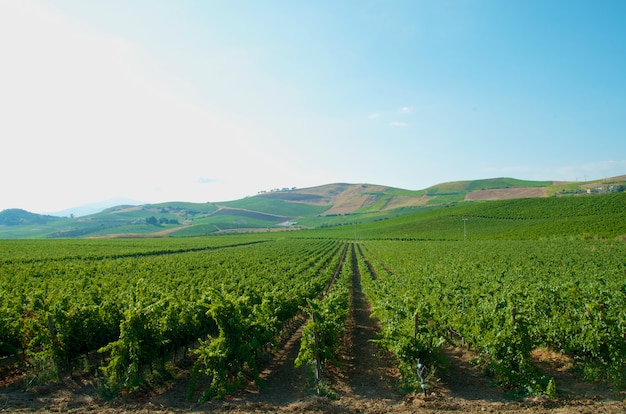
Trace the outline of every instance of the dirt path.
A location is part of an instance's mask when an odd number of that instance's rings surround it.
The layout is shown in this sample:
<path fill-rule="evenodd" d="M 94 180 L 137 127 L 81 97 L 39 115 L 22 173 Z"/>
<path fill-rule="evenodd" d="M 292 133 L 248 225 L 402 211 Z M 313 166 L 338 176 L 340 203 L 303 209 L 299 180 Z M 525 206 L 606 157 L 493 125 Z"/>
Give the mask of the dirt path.
<path fill-rule="evenodd" d="M 340 369 L 333 370 L 332 384 L 339 395 L 338 405 L 348 408 L 370 412 L 376 411 L 385 412 L 391 410 L 392 406 L 402 403 L 402 397 L 398 391 L 400 376 L 393 358 L 389 353 L 382 353 L 373 340 L 377 338 L 380 327 L 378 321 L 370 316 L 372 309 L 361 289 L 361 277 L 357 264 L 356 253 L 353 246 L 351 250 L 352 282 L 352 292 L 351 307 L 346 324 L 346 330 L 342 349 L 339 359 L 341 365 Z"/>
<path fill-rule="evenodd" d="M 372 340 L 376 338 L 380 328 L 377 320 L 370 317 L 371 308 L 362 291 L 355 250 L 351 248 L 345 258 L 353 269 L 351 309 L 348 316 L 339 359 L 340 367 L 327 366 L 324 372 L 324 379 L 338 395 L 336 399 L 322 398 L 313 395 L 313 391 L 307 388 L 307 381 L 304 369 L 294 369 L 294 362 L 299 350 L 302 329 L 297 330 L 271 365 L 261 374 L 264 381 L 264 388 L 250 386 L 242 393 L 229 397 L 226 405 L 214 404 L 212 408 L 232 412 L 236 410 L 243 412 L 269 411 L 274 412 L 384 412 L 396 411 L 400 408 L 404 411 L 403 399 L 397 390 L 400 377 L 393 358 L 389 353 L 381 353 Z"/>
<path fill-rule="evenodd" d="M 270 410 L 279 407 L 287 407 L 303 400 L 306 396 L 306 373 L 304 368 L 296 369 L 294 363 L 299 351 L 303 325 L 305 321 L 303 315 L 295 323 L 296 328 L 281 346 L 268 365 L 259 373 L 261 384 L 250 383 L 240 391 L 226 398 L 227 406 L 236 403 L 242 405 L 241 409 L 261 409 Z"/>

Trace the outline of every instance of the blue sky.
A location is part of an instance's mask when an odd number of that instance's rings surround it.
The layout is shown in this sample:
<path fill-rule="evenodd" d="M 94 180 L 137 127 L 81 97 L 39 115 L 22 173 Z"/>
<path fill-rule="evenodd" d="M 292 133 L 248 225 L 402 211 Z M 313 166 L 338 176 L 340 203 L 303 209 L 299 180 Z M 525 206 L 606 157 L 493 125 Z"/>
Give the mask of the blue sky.
<path fill-rule="evenodd" d="M 277 187 L 306 187 L 335 182 L 372 183 L 417 190 L 443 182 L 506 176 L 520 179 L 582 181 L 626 174 L 626 1 L 392 1 L 263 1 L 158 1 L 0 0 L 0 106 L 2 147 L 0 208 L 22 208 L 36 212 L 50 212 L 121 196 L 143 202 L 182 201 L 221 201 L 240 198 Z"/>

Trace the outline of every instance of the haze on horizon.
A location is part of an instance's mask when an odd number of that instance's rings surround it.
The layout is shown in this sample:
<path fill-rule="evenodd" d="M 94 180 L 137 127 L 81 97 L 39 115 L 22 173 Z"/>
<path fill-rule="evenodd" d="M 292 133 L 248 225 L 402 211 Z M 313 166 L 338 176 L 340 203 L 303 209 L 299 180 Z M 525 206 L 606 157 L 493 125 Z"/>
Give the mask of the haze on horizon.
<path fill-rule="evenodd" d="M 158 1 L 0 0 L 0 135 L 2 142 L 0 169 L 0 210 L 19 207 L 38 214 L 119 197 L 150 203 L 170 201 L 199 202 L 233 200 L 274 188 L 308 187 L 337 182 L 368 183 L 418 190 L 443 182 L 507 176 L 531 180 L 585 181 L 626 174 L 626 24 L 626 1 L 541 1 L 505 2 L 494 0 L 296 2 L 290 1 Z"/>

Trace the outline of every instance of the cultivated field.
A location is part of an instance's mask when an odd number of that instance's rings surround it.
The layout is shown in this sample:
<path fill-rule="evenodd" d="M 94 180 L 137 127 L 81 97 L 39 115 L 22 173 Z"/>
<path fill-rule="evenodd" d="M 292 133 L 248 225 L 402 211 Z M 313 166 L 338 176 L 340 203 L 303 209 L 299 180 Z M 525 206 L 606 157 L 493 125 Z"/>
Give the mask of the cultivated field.
<path fill-rule="evenodd" d="M 3 241 L 0 261 L 2 378 L 0 409 L 10 412 L 278 412 L 435 412 L 439 411 L 576 412 L 624 412 L 624 335 L 626 300 L 623 269 L 626 247 L 621 241 L 387 241 L 300 237 L 298 232 L 187 239 L 62 240 Z M 321 364 L 320 383 L 314 381 L 315 361 Z M 418 376 L 418 363 L 426 369 Z"/>

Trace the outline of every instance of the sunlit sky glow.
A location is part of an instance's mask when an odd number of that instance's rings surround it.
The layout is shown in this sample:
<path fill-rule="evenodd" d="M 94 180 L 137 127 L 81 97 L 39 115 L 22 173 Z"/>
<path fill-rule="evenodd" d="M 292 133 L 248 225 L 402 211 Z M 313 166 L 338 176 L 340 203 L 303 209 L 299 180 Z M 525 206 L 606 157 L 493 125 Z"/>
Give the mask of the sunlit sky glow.
<path fill-rule="evenodd" d="M 626 2 L 620 0 L 595 2 L 571 0 L 480 1 L 464 0 L 331 1 L 253 0 L 204 1 L 110 0 L 97 2 L 77 0 L 0 0 L 0 209 L 21 208 L 41 214 L 118 197 L 145 202 L 184 201 L 205 202 L 237 199 L 277 187 L 307 187 L 336 182 L 380 184 L 417 190 L 442 182 L 507 176 L 521 179 L 581 181 L 626 174 Z"/>

